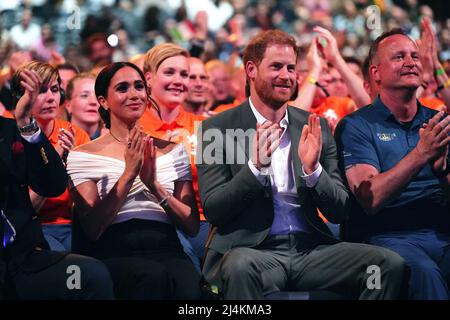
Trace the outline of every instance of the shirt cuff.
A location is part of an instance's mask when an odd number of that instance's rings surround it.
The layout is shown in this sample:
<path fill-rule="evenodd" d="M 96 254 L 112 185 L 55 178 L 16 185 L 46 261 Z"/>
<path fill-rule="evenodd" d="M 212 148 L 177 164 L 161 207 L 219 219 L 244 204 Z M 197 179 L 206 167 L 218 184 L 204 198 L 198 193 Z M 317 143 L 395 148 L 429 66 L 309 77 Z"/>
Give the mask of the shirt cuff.
<path fill-rule="evenodd" d="M 265 185 L 266 177 L 266 175 L 265 175 L 255 167 L 251 160 L 249 160 L 248 163 L 248 165 L 250 169 L 259 182 L 263 185 Z"/>
<path fill-rule="evenodd" d="M 317 168 L 313 173 L 309 174 L 309 175 L 305 173 L 304 168 L 302 165 L 302 169 L 303 175 L 301 176 L 304 180 L 305 179 L 307 187 L 311 188 L 315 186 L 317 183 L 319 179 L 322 172 L 322 167 L 320 163 L 319 164 Z"/>
<path fill-rule="evenodd" d="M 41 139 L 40 135 L 41 131 L 39 127 L 38 129 L 34 134 L 30 135 L 21 135 L 23 139 L 24 139 L 28 142 L 32 144 L 40 143 Z"/>

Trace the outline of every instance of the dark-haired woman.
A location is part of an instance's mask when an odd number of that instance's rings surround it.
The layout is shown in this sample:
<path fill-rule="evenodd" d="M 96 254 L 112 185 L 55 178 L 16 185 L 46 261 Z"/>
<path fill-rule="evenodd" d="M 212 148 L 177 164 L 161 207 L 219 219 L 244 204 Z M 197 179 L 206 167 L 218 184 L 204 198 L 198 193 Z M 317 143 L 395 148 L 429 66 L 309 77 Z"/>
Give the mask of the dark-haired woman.
<path fill-rule="evenodd" d="M 120 62 L 109 65 L 101 71 L 96 80 L 95 90 L 100 106 L 100 111 L 109 133 L 73 151 L 68 158 L 68 171 L 73 183 L 72 193 L 74 197 L 76 214 L 83 231 L 92 243 L 92 254 L 106 263 L 114 282 L 116 297 L 130 299 L 199 299 L 199 277 L 192 263 L 183 251 L 175 230 L 175 226 L 192 235 L 198 233 L 199 219 L 192 187 L 189 159 L 182 145 L 165 142 L 150 138 L 144 134 L 138 123 L 146 107 L 148 101 L 146 81 L 142 73 L 133 63 Z"/>

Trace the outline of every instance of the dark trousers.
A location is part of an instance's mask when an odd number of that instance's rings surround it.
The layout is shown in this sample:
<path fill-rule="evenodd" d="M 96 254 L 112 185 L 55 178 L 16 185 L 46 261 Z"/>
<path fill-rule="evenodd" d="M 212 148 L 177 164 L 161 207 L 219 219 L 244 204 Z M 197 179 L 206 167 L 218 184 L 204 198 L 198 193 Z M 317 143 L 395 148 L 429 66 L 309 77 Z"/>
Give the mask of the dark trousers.
<path fill-rule="evenodd" d="M 417 300 L 446 300 L 450 299 L 450 294 L 448 286 L 450 283 L 450 233 L 442 233 L 428 229 L 423 229 L 414 231 L 394 232 L 370 237 L 370 243 L 387 248 L 396 252 L 405 259 L 406 263 L 411 270 L 409 298 Z"/>
<path fill-rule="evenodd" d="M 204 265 L 204 272 L 206 280 L 212 284 L 217 284 L 223 293 L 225 299 L 263 299 L 265 295 L 279 291 L 329 290 L 362 299 L 398 299 L 405 282 L 405 262 L 398 254 L 383 248 L 369 245 L 344 242 L 332 245 L 321 245 L 304 233 L 288 235 L 271 236 L 256 248 L 239 247 L 231 249 L 222 256 L 215 252 L 209 252 Z M 369 278 L 375 274 L 371 266 L 378 267 L 380 278 L 379 288 L 375 279 Z"/>
<path fill-rule="evenodd" d="M 169 224 L 139 219 L 133 219 L 110 226 L 101 237 L 95 247 L 95 256 L 103 261 L 109 270 L 114 283 L 114 291 L 117 298 L 122 299 L 200 299 L 200 276 L 189 257 L 184 253 L 174 227 Z"/>
<path fill-rule="evenodd" d="M 20 269 L 14 270 L 9 285 L 9 293 L 13 295 L 5 298 L 24 299 L 102 299 L 114 299 L 112 281 L 108 271 L 104 264 L 97 260 L 92 258 L 74 254 L 69 254 L 54 264 L 38 272 L 26 272 Z M 37 255 L 41 254 L 38 250 L 32 255 Z"/>

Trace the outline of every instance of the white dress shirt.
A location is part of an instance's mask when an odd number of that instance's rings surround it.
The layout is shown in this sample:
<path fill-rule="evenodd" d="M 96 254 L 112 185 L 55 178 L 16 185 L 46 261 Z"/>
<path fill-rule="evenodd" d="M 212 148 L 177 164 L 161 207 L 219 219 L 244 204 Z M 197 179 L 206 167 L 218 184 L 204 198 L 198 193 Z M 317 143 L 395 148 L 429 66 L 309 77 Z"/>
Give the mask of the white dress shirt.
<path fill-rule="evenodd" d="M 299 203 L 293 166 L 292 156 L 296 156 L 297 154 L 292 155 L 291 148 L 291 140 L 287 129 L 289 122 L 287 110 L 279 125 L 283 130 L 280 139 L 279 147 L 272 153 L 269 175 L 264 174 L 255 167 L 251 160 L 248 161 L 249 168 L 255 176 L 264 186 L 270 182 L 272 192 L 274 209 L 274 219 L 270 234 L 286 234 L 298 232 L 309 232 L 309 226 L 304 220 L 304 213 Z M 305 180 L 307 187 L 314 187 L 318 181 L 323 167 L 319 164 L 318 168 L 312 173 L 308 175 L 303 171 L 303 175 L 301 177 Z M 268 120 L 258 112 L 249 98 L 249 103 L 252 111 L 255 116 L 258 123 L 262 124 Z M 299 136 L 301 132 L 301 128 L 299 128 Z"/>

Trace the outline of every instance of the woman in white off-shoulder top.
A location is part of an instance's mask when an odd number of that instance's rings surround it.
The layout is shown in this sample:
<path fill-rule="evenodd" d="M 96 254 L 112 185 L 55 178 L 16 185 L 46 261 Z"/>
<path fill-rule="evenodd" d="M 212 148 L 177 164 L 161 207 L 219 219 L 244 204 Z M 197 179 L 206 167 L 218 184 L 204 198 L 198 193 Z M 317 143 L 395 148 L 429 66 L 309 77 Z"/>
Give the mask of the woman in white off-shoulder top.
<path fill-rule="evenodd" d="M 109 133 L 71 152 L 68 159 L 67 169 L 71 179 L 71 193 L 74 199 L 76 219 L 92 255 L 104 261 L 113 277 L 116 297 L 130 299 L 195 299 L 200 297 L 199 281 L 200 276 L 184 252 L 176 234 L 175 227 L 180 228 L 190 235 L 195 235 L 199 227 L 199 219 L 192 185 L 189 159 L 183 146 L 146 136 L 138 122 L 146 107 L 148 98 L 145 78 L 141 71 L 132 63 L 120 62 L 109 65 L 100 72 L 96 80 L 95 90 L 100 106 L 100 111 Z"/>

